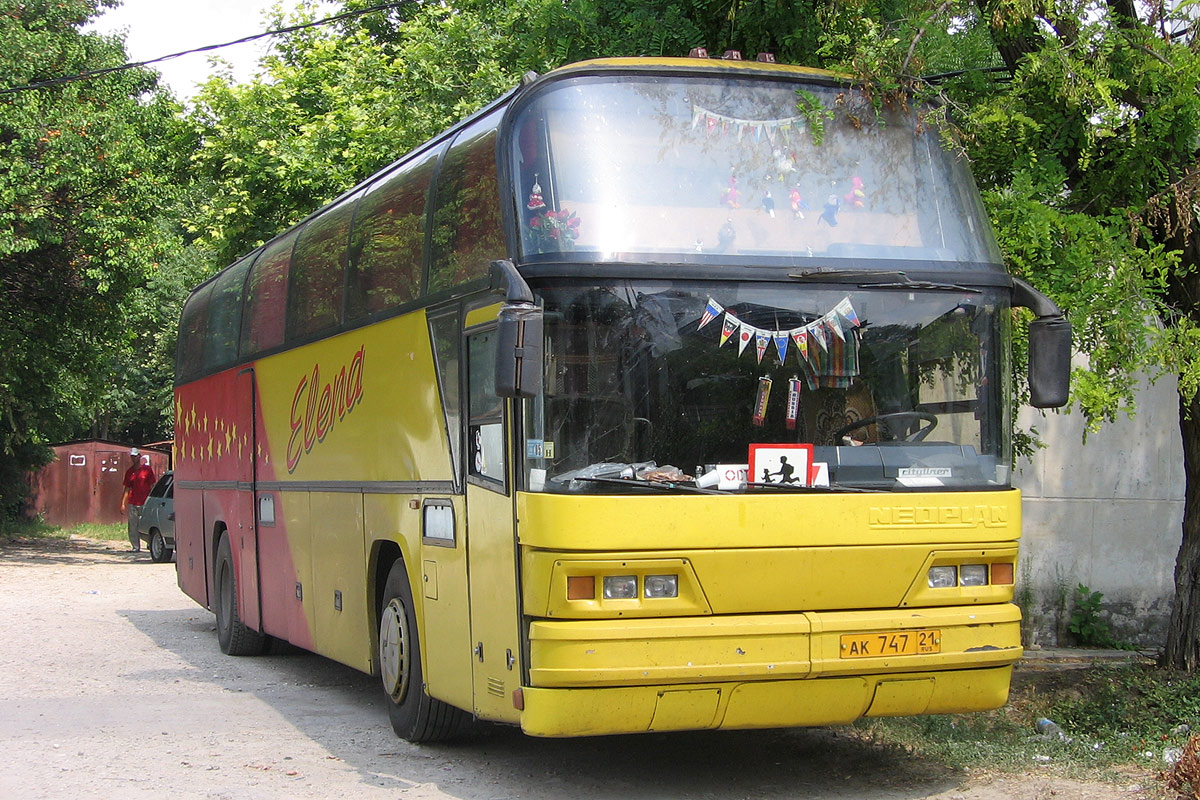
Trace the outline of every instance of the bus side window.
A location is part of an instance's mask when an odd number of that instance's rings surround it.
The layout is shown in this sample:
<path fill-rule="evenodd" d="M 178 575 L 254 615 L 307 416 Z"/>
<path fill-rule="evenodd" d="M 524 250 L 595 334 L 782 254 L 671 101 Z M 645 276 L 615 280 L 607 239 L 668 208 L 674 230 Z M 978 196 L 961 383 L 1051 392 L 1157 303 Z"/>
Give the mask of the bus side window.
<path fill-rule="evenodd" d="M 496 330 L 491 329 L 468 335 L 468 471 L 470 475 L 503 485 L 505 474 L 503 408 L 503 400 L 495 395 Z"/>
<path fill-rule="evenodd" d="M 281 345 L 284 339 L 284 323 L 290 259 L 296 236 L 294 232 L 277 239 L 268 245 L 253 266 L 247 290 L 247 296 L 242 335 L 241 355 L 245 358 Z"/>
<path fill-rule="evenodd" d="M 351 235 L 347 306 L 347 319 L 353 321 L 388 310 L 419 297 L 422 281 L 428 191 L 441 148 L 432 150 L 374 183 L 360 201 Z"/>
<path fill-rule="evenodd" d="M 243 309 L 243 293 L 246 276 L 257 253 L 241 260 L 220 274 L 214 282 L 210 299 L 203 357 L 203 368 L 206 373 L 214 372 L 232 364 L 237 360 Z"/>
<path fill-rule="evenodd" d="M 288 293 L 286 334 L 289 339 L 303 339 L 315 334 L 331 330 L 341 322 L 350 226 L 356 203 L 363 193 L 359 192 L 329 209 L 310 221 L 301 229 L 292 260 L 291 277 Z"/>
<path fill-rule="evenodd" d="M 203 374 L 203 349 L 208 317 L 208 306 L 212 287 L 211 282 L 193 293 L 184 305 L 179 325 L 176 362 L 177 382 L 181 383 L 198 377 Z"/>
<path fill-rule="evenodd" d="M 450 149 L 439 172 L 435 196 L 429 288 L 430 293 L 447 289 L 474 279 L 486 277 L 490 261 L 504 257 L 506 250 L 500 214 L 500 194 L 497 174 L 496 131 L 499 115 L 496 111 L 461 132 Z"/>

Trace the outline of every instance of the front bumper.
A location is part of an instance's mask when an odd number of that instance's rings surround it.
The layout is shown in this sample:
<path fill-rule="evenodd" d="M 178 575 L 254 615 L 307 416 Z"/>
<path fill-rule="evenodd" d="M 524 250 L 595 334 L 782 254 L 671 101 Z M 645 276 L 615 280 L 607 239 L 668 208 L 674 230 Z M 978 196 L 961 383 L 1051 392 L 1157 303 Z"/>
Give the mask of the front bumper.
<path fill-rule="evenodd" d="M 776 727 L 848 723 L 859 717 L 962 712 L 996 708 L 1006 702 L 1012 665 L 1021 657 L 1019 608 L 1010 604 L 909 610 L 723 616 L 671 619 L 536 621 L 530 625 L 530 686 L 524 689 L 523 729 L 531 735 L 562 736 L 691 729 Z M 850 657 L 843 638 L 852 634 L 938 631 L 939 652 L 908 655 L 873 655 Z"/>

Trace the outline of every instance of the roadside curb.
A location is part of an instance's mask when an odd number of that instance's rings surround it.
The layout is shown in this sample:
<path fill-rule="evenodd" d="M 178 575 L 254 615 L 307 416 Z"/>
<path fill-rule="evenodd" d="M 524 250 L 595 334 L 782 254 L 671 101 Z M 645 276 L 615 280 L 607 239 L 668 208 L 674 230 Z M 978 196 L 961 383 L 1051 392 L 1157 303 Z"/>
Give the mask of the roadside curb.
<path fill-rule="evenodd" d="M 1043 648 L 1035 650 L 1026 649 L 1022 658 L 1014 667 L 1019 671 L 1039 671 L 1057 669 L 1079 669 L 1102 663 L 1110 664 L 1147 665 L 1156 663 L 1157 652 L 1152 650 L 1131 650 L 1076 648 Z"/>

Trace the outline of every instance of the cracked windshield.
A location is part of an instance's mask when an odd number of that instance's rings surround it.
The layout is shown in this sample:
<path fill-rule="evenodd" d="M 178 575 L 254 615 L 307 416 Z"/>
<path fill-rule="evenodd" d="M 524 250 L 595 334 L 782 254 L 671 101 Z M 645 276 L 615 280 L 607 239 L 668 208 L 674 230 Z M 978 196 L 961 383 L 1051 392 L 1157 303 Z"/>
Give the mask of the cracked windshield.
<path fill-rule="evenodd" d="M 1008 308 L 999 291 L 952 288 L 914 290 L 742 283 L 620 282 L 611 285 L 550 288 L 541 291 L 547 320 L 543 394 L 526 403 L 526 486 L 536 492 L 605 492 L 630 490 L 729 491 L 887 490 L 936 486 L 976 489 L 1008 485 L 1010 456 L 1004 405 L 1003 325 Z"/>

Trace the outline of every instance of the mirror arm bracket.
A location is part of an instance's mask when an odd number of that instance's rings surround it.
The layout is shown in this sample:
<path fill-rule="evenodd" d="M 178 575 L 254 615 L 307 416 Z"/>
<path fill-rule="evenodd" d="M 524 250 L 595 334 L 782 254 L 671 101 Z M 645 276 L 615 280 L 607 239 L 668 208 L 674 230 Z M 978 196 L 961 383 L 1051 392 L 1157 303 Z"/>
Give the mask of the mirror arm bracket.
<path fill-rule="evenodd" d="M 1028 308 L 1040 319 L 1055 318 L 1064 318 L 1063 312 L 1050 298 L 1020 278 L 1013 277 L 1013 306 Z"/>
<path fill-rule="evenodd" d="M 491 261 L 488 273 L 490 290 L 494 293 L 505 295 L 506 302 L 510 304 L 521 304 L 534 305 L 534 298 L 532 290 L 511 261 L 507 259 Z"/>

